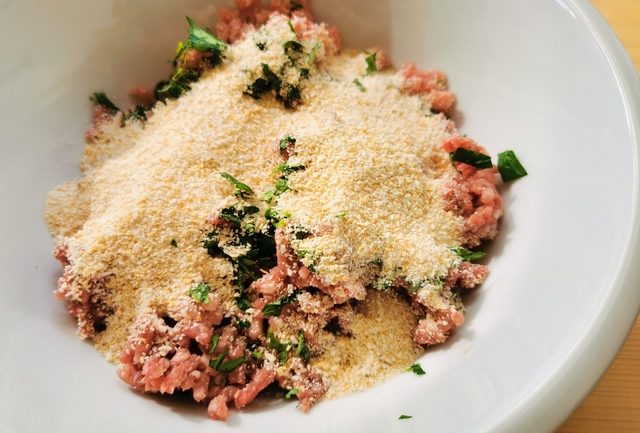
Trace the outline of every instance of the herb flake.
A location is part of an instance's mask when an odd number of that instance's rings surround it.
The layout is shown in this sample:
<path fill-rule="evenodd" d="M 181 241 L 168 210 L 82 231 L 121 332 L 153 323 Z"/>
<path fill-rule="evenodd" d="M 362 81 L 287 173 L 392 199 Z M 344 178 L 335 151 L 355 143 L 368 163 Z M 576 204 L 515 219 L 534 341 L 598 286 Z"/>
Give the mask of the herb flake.
<path fill-rule="evenodd" d="M 213 356 L 216 349 L 218 345 L 220 337 L 219 335 L 212 335 L 211 340 L 211 345 L 209 352 L 210 356 Z"/>
<path fill-rule="evenodd" d="M 254 195 L 253 190 L 249 186 L 238 180 L 228 173 L 224 172 L 220 172 L 220 175 L 226 180 L 233 186 L 235 187 L 234 195 L 243 198 L 249 195 Z"/>
<path fill-rule="evenodd" d="M 451 248 L 451 251 L 458 255 L 463 261 L 471 262 L 479 260 L 484 257 L 487 253 L 480 251 L 472 251 L 460 246 L 461 247 L 457 247 Z"/>
<path fill-rule="evenodd" d="M 464 148 L 460 147 L 455 150 L 451 155 L 452 161 L 465 163 L 479 169 L 483 169 L 492 168 L 492 164 L 491 157 L 482 153 Z"/>
<path fill-rule="evenodd" d="M 401 420 L 407 419 L 411 419 L 413 417 L 409 415 L 405 415 L 403 414 L 401 415 L 400 415 L 398 419 Z"/>
<path fill-rule="evenodd" d="M 218 365 L 217 371 L 224 373 L 230 373 L 244 363 L 246 359 L 245 356 L 241 356 L 241 357 L 231 360 L 222 364 Z"/>
<path fill-rule="evenodd" d="M 210 367 L 217 371 L 222 363 L 224 359 L 227 355 L 229 351 L 225 351 L 216 358 L 214 358 L 210 359 L 209 364 Z"/>
<path fill-rule="evenodd" d="M 299 291 L 295 291 L 287 295 L 280 298 L 276 301 L 272 303 L 265 305 L 262 310 L 263 317 L 276 317 L 280 315 L 284 306 L 291 303 L 295 301 L 300 292 Z"/>
<path fill-rule="evenodd" d="M 178 246 L 177 241 L 174 239 L 172 239 L 170 243 L 171 246 L 177 248 Z"/>
<path fill-rule="evenodd" d="M 292 398 L 295 396 L 297 396 L 300 391 L 298 388 L 292 388 L 290 389 L 289 389 L 285 396 L 285 400 L 286 398 L 287 400 Z"/>
<path fill-rule="evenodd" d="M 366 92 L 366 88 L 365 87 L 361 82 L 360 80 L 356 78 L 356 79 L 353 80 L 354 85 L 362 92 Z"/>
<path fill-rule="evenodd" d="M 279 140 L 279 148 L 280 152 L 285 152 L 290 146 L 294 146 L 296 143 L 296 138 L 289 134 Z"/>
<path fill-rule="evenodd" d="M 99 105 L 109 110 L 113 114 L 114 114 L 122 110 L 118 107 L 108 98 L 104 92 L 95 92 L 90 96 L 90 100 L 96 105 Z"/>
<path fill-rule="evenodd" d="M 198 25 L 191 18 L 186 17 L 189 27 L 189 33 L 187 42 L 187 46 L 202 52 L 209 52 L 214 54 L 219 59 L 227 48 L 226 44 L 217 38 L 207 29 Z"/>
<path fill-rule="evenodd" d="M 268 338 L 268 348 L 272 349 L 277 351 L 279 361 L 283 364 L 287 362 L 288 358 L 288 353 L 289 345 L 284 343 L 280 342 L 275 335 L 270 329 L 267 336 Z"/>
<path fill-rule="evenodd" d="M 378 70 L 376 62 L 377 53 L 373 52 L 375 53 L 365 53 L 369 55 L 365 58 L 366 65 L 367 63 L 366 74 L 369 75 L 378 72 Z"/>
<path fill-rule="evenodd" d="M 203 282 L 201 282 L 189 290 L 189 294 L 191 298 L 201 303 L 205 304 L 209 303 L 209 299 L 208 295 L 209 295 L 211 289 L 209 285 Z"/>
<path fill-rule="evenodd" d="M 426 373 L 423 369 L 419 363 L 415 363 L 411 365 L 406 371 L 412 372 L 417 375 L 425 375 Z"/>
<path fill-rule="evenodd" d="M 507 182 L 515 180 L 525 176 L 528 174 L 512 150 L 507 150 L 498 154 L 498 169 L 503 181 Z"/>
<path fill-rule="evenodd" d="M 298 337 L 297 350 L 296 348 L 295 356 L 300 358 L 304 360 L 305 362 L 309 360 L 310 354 L 309 348 L 308 347 L 305 342 L 304 333 L 300 332 L 299 336 Z"/>

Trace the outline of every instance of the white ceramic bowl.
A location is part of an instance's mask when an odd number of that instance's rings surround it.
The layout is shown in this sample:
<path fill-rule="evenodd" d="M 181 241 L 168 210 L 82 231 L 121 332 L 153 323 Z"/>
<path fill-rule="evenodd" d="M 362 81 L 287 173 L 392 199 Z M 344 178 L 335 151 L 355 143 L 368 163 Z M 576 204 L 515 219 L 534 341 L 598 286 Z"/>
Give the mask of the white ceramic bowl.
<path fill-rule="evenodd" d="M 305 416 L 291 404 L 269 402 L 233 415 L 226 424 L 208 421 L 203 407 L 134 394 L 116 376 L 113 368 L 91 346 L 76 339 L 73 323 L 52 293 L 60 269 L 51 256 L 52 244 L 42 219 L 45 194 L 55 185 L 79 174 L 76 168 L 89 118 L 89 92 L 103 89 L 122 101 L 127 88 L 138 83 L 151 83 L 164 76 L 175 42 L 185 35 L 184 15 L 189 14 L 205 23 L 214 11 L 209 1 L 130 0 L 60 1 L 4 0 L 0 2 L 1 63 L 0 68 L 0 198 L 0 432 L 192 432 L 196 431 L 309 432 L 548 432 L 560 423 L 592 386 L 614 356 L 637 312 L 639 303 L 638 170 L 640 84 L 635 70 L 612 32 L 588 2 L 575 0 L 315 1 L 316 15 L 341 27 L 347 45 L 363 48 L 379 44 L 388 49 L 397 64 L 409 60 L 445 70 L 458 97 L 463 130 L 493 152 L 513 147 L 531 174 L 504 190 L 507 211 L 498 238 L 490 249 L 491 278 L 468 302 L 468 322 L 448 344 L 431 350 L 421 360 L 427 376 L 401 375 L 372 390 L 335 401 L 322 402 Z M 398 421 L 399 414 L 413 415 L 413 419 Z"/>

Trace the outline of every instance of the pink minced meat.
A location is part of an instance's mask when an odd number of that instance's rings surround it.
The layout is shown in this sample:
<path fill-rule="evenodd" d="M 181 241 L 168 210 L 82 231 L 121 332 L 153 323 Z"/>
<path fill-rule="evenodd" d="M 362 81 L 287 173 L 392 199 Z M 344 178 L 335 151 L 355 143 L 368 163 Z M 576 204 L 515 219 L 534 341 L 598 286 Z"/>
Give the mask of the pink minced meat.
<path fill-rule="evenodd" d="M 453 331 L 464 323 L 464 313 L 453 308 L 449 310 L 440 310 L 429 313 L 425 319 L 420 320 L 414 332 L 414 339 L 418 344 L 427 345 L 436 345 L 444 342 Z"/>
<path fill-rule="evenodd" d="M 259 393 L 275 380 L 275 368 L 271 367 L 264 367 L 256 372 L 251 381 L 244 387 L 236 392 L 234 396 L 234 402 L 237 409 L 240 409 L 244 407 L 256 398 Z"/>
<path fill-rule="evenodd" d="M 93 108 L 92 119 L 92 124 L 85 134 L 85 138 L 87 142 L 92 142 L 99 137 L 102 132 L 103 127 L 114 119 L 114 113 L 108 108 L 100 104 L 96 104 Z"/>
<path fill-rule="evenodd" d="M 66 306 L 70 315 L 76 319 L 79 336 L 84 339 L 90 338 L 104 329 L 106 319 L 114 312 L 110 301 L 111 293 L 106 284 L 108 275 L 92 276 L 82 284 L 78 284 L 75 266 L 69 253 L 67 244 L 61 241 L 54 250 L 54 257 L 63 265 L 64 269 L 62 276 L 58 279 L 58 287 L 55 293 L 56 299 L 66 302 Z"/>
<path fill-rule="evenodd" d="M 356 283 L 349 285 L 334 285 L 326 283 L 316 274 L 310 271 L 298 258 L 290 247 L 287 237 L 283 230 L 279 229 L 275 234 L 277 265 L 261 278 L 252 284 L 252 288 L 270 300 L 274 299 L 285 294 L 287 285 L 292 284 L 298 288 L 315 287 L 331 296 L 336 304 L 340 304 L 352 299 L 362 300 L 366 295 L 366 287 Z"/>
<path fill-rule="evenodd" d="M 452 176 L 445 186 L 444 196 L 446 209 L 454 212 L 465 219 L 462 236 L 463 244 L 469 247 L 475 247 L 483 241 L 493 239 L 497 233 L 498 220 L 503 214 L 503 202 L 497 190 L 498 173 L 495 167 L 487 169 L 478 169 L 465 163 L 455 162 L 458 173 Z M 448 152 L 452 152 L 461 147 L 487 154 L 486 150 L 469 138 L 455 135 L 443 142 L 443 149 Z"/>
<path fill-rule="evenodd" d="M 407 63 L 401 69 L 400 74 L 404 79 L 403 86 L 403 90 L 409 94 L 415 94 L 424 95 L 431 104 L 431 110 L 435 112 L 439 112 L 447 114 L 451 114 L 456 101 L 455 96 L 448 89 L 447 77 L 443 72 L 436 70 L 419 70 L 414 63 Z"/>

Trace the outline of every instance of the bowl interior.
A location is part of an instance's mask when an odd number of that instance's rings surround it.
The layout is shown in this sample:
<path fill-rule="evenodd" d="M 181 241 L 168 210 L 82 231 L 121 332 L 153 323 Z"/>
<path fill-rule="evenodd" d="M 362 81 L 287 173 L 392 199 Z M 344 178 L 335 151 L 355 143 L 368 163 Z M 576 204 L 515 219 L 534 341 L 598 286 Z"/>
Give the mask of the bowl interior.
<path fill-rule="evenodd" d="M 445 345 L 429 350 L 421 361 L 427 376 L 400 375 L 375 389 L 318 405 L 307 415 L 295 410 L 295 405 L 265 400 L 243 413 L 234 413 L 226 424 L 211 425 L 202 408 L 174 399 L 138 396 L 116 377 L 113 369 L 91 346 L 76 339 L 73 322 L 52 295 L 60 268 L 50 255 L 53 245 L 43 222 L 44 198 L 52 187 L 78 175 L 76 167 L 83 145 L 83 133 L 89 122 L 89 93 L 102 89 L 122 102 L 131 85 L 153 83 L 166 75 L 176 41 L 185 37 L 185 14 L 211 24 L 216 2 L 152 0 L 125 2 L 117 0 L 40 2 L 25 0 L 0 4 L 5 63 L 0 66 L 0 122 L 3 134 L 0 150 L 0 238 L 3 244 L 0 254 L 0 341 L 4 350 L 0 354 L 0 430 L 15 432 L 58 431 L 197 431 L 201 430 L 281 432 L 286 431 L 338 432 L 399 431 L 485 431 L 506 426 L 509 416 L 530 404 L 549 414 L 536 425 L 522 425 L 518 431 L 544 432 L 558 423 L 585 390 L 585 386 L 553 388 L 552 378 L 577 373 L 563 370 L 571 358 L 592 357 L 595 368 L 584 373 L 592 383 L 614 351 L 638 306 L 638 296 L 619 279 L 636 211 L 636 145 L 628 98 L 610 57 L 590 22 L 589 6 L 562 1 L 525 2 L 458 0 L 447 1 L 385 0 L 374 3 L 357 0 L 314 2 L 318 18 L 339 25 L 346 45 L 362 49 L 378 45 L 388 50 L 397 66 L 406 61 L 445 71 L 459 100 L 458 127 L 494 153 L 513 148 L 531 175 L 503 189 L 506 212 L 499 235 L 489 250 L 490 279 L 467 300 L 467 324 Z M 614 327 L 613 313 L 619 320 L 610 340 L 582 344 L 601 320 Z M 558 395 L 540 394 L 540 389 L 555 389 Z M 399 414 L 414 415 L 411 420 L 398 421 Z"/>

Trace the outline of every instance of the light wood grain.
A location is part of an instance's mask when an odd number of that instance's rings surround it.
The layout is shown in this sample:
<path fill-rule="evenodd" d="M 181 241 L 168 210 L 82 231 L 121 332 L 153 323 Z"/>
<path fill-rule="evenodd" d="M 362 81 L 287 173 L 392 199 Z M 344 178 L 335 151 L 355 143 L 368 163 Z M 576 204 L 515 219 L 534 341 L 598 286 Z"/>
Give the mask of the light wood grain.
<path fill-rule="evenodd" d="M 638 319 L 624 346 L 607 372 L 587 398 L 556 433 L 640 433 L 640 319 Z M 637 67 L 640 68 L 640 0 L 593 0 L 594 4 L 611 25 L 629 53 Z"/>

